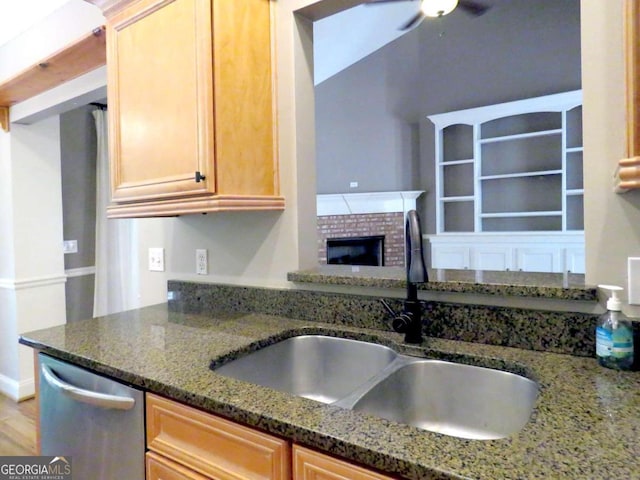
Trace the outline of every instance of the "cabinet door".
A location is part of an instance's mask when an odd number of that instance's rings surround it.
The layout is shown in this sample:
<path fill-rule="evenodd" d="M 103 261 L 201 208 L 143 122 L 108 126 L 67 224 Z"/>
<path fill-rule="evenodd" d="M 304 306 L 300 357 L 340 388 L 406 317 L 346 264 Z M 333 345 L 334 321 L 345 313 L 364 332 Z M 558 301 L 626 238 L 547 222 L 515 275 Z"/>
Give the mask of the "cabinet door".
<path fill-rule="evenodd" d="M 275 139 L 275 113 L 273 89 L 271 25 L 271 0 L 214 0 L 213 5 L 213 58 L 216 159 L 216 186 L 218 195 L 229 195 L 271 196 L 277 194 L 278 187 L 277 157 Z"/>
<path fill-rule="evenodd" d="M 112 178 L 113 201 L 120 202 L 162 199 L 215 192 L 212 83 L 211 2 L 196 0 L 140 0 L 112 17 L 107 25 L 107 45 L 111 172 Z M 206 178 L 196 182 L 196 171 Z"/>
<path fill-rule="evenodd" d="M 180 465 L 152 452 L 147 452 L 146 457 L 146 480 L 208 480 L 207 478 Z"/>
<path fill-rule="evenodd" d="M 293 456 L 294 480 L 391 480 L 393 477 L 386 476 L 332 457 L 295 445 L 293 447 Z"/>
<path fill-rule="evenodd" d="M 491 246 L 478 245 L 472 249 L 472 258 L 473 256 L 472 267 L 474 270 L 495 271 L 504 271 L 513 269 L 513 249 L 509 247 Z"/>
<path fill-rule="evenodd" d="M 148 449 L 206 476 L 220 480 L 242 479 L 247 480 L 288 480 L 290 476 L 290 447 L 287 441 L 264 433 L 152 394 L 147 394 L 146 401 L 147 443 Z"/>
<path fill-rule="evenodd" d="M 432 263 L 432 268 L 453 269 L 468 269 L 470 266 L 470 248 L 466 246 L 434 245 L 431 246 Z"/>
<path fill-rule="evenodd" d="M 565 270 L 570 273 L 585 274 L 585 248 L 574 247 L 576 248 L 567 248 L 565 251 Z"/>
<path fill-rule="evenodd" d="M 533 272 L 553 272 L 557 273 L 562 272 L 562 249 L 556 246 L 550 247 L 542 247 L 520 248 L 516 249 L 517 265 L 517 269 L 522 271 Z"/>

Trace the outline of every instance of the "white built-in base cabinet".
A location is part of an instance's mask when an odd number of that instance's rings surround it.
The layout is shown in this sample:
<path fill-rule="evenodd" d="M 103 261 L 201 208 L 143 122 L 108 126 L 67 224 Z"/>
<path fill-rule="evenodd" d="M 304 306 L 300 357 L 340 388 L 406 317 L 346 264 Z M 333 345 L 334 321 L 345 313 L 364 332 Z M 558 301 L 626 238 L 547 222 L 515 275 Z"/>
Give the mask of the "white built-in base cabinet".
<path fill-rule="evenodd" d="M 426 236 L 430 247 L 432 268 L 441 269 L 466 269 L 490 271 L 510 271 L 572 273 L 585 273 L 584 237 L 582 233 L 574 234 L 535 234 L 528 231 L 526 235 L 520 235 L 516 233 L 502 234 L 446 234 Z"/>

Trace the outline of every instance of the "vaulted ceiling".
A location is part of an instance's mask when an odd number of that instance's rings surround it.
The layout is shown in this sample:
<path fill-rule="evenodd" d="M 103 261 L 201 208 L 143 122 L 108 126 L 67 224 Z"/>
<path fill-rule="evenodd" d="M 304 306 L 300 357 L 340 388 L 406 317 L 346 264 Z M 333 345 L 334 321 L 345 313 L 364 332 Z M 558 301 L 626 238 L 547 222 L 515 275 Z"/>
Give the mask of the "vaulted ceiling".
<path fill-rule="evenodd" d="M 315 21 L 313 25 L 314 51 L 314 84 L 318 84 L 386 45 L 404 34 L 399 28 L 409 18 L 416 13 L 419 3 L 415 1 L 400 1 L 371 6 L 359 5 L 331 16 Z"/>
<path fill-rule="evenodd" d="M 401 30 L 402 26 L 419 11 L 421 2 L 414 0 L 401 0 L 367 4 L 365 0 L 326 0 L 303 9 L 299 12 L 313 22 L 314 62 L 314 83 L 317 85 L 412 30 Z M 508 0 L 478 0 L 481 5 L 492 7 L 510 1 Z M 450 17 L 463 17 L 469 21 L 470 15 L 466 12 L 461 12 L 459 7 L 446 17 L 445 23 Z M 431 24 L 443 21 L 432 18 L 423 23 Z"/>

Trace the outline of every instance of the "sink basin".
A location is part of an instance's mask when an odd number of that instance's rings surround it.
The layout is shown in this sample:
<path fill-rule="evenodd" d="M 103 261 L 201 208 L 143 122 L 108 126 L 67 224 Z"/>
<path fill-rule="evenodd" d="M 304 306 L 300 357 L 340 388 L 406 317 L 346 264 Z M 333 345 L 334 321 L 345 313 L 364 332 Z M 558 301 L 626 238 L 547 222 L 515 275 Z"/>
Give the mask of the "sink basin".
<path fill-rule="evenodd" d="M 416 360 L 401 367 L 377 383 L 353 404 L 354 410 L 373 414 L 396 422 L 408 424 L 427 430 L 463 438 L 488 440 L 507 437 L 520 431 L 529 420 L 538 394 L 538 385 L 531 380 L 511 373 L 480 367 L 434 360 Z"/>
<path fill-rule="evenodd" d="M 332 403 L 352 392 L 357 387 L 363 384 L 393 362 L 398 355 L 388 347 L 360 341 L 319 335 L 304 335 L 290 338 L 258 350 L 215 369 L 216 373 L 295 395 L 312 399 L 325 403 Z"/>
<path fill-rule="evenodd" d="M 214 369 L 216 373 L 276 390 L 353 410 L 372 414 L 389 420 L 456 437 L 485 440 L 507 437 L 520 431 L 529 420 L 538 395 L 537 382 L 512 373 L 481 367 L 436 360 L 421 359 L 399 354 L 387 347 L 367 342 L 319 335 L 305 335 L 290 338 L 255 351 Z"/>

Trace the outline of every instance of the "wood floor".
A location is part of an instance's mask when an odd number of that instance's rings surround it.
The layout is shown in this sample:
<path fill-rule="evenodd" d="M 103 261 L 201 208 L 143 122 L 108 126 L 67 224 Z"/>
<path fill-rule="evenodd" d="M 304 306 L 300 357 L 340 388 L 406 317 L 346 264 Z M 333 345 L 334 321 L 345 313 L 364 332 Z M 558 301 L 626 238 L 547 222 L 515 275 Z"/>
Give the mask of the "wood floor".
<path fill-rule="evenodd" d="M 0 394 L 0 456 L 11 456 L 36 455 L 36 405 L 35 398 L 18 403 Z"/>

